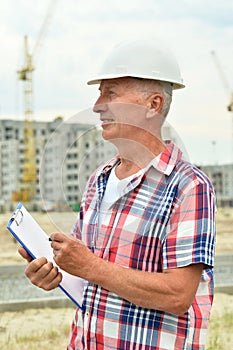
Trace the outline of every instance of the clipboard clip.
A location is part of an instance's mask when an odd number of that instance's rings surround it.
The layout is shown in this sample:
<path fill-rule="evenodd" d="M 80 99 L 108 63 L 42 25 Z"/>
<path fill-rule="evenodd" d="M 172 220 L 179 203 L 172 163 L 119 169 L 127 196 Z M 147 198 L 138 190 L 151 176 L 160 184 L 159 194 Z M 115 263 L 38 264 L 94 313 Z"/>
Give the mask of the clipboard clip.
<path fill-rule="evenodd" d="M 12 221 L 13 219 L 18 227 L 19 226 L 23 220 L 23 211 L 22 213 L 21 209 L 15 209 L 17 210 L 13 213 L 12 217 Z"/>

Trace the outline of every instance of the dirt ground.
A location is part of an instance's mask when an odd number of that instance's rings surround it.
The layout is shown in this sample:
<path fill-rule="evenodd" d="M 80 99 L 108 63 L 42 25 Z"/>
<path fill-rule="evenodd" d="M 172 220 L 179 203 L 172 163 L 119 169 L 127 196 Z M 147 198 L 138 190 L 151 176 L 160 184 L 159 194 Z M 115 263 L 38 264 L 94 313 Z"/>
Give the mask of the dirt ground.
<path fill-rule="evenodd" d="M 219 208 L 217 215 L 217 225 L 216 248 L 216 254 L 222 254 L 233 253 L 233 209 L 227 209 Z M 24 262 L 17 252 L 18 245 L 13 237 L 6 228 L 8 220 L 11 216 L 11 213 L 7 213 L 3 214 L 0 214 L 0 265 L 8 265 L 13 264 L 24 263 Z M 36 212 L 32 214 L 34 218 L 48 234 L 56 231 L 60 231 L 65 233 L 69 233 L 75 222 L 77 214 L 73 212 L 67 213 L 60 212 L 42 213 Z"/>
<path fill-rule="evenodd" d="M 47 213 L 35 212 L 31 213 L 34 218 L 40 225 L 47 234 L 51 234 L 53 232 L 60 232 L 69 233 L 74 225 L 77 215 L 77 213 L 71 212 L 55 212 Z M 17 251 L 19 245 L 15 239 L 6 228 L 8 221 L 12 214 L 13 213 L 5 213 L 0 215 L 0 265 L 8 265 L 21 263 L 25 263 L 23 259 L 19 255 Z"/>
<path fill-rule="evenodd" d="M 31 309 L 21 312 L 8 312 L 0 313 L 0 350 L 36 350 L 40 349 L 47 350 L 65 350 L 68 342 L 71 322 L 74 316 L 75 310 L 71 308 L 52 309 L 48 308 L 42 309 Z M 206 350 L 228 350 L 232 349 L 233 341 L 232 329 L 233 325 L 233 295 L 229 295 L 218 293 L 215 297 L 211 315 L 210 325 L 207 337 L 207 345 Z"/>
<path fill-rule="evenodd" d="M 43 334 L 52 344 L 53 338 L 60 343 L 53 348 L 51 344 L 48 349 L 66 349 L 66 347 L 69 331 L 69 326 L 74 315 L 74 309 L 70 308 L 62 309 L 54 309 L 27 310 L 23 312 L 8 312 L 0 313 L 0 349 L 28 349 L 32 350 L 32 347 L 17 347 L 21 345 L 11 348 L 7 345 L 10 338 L 15 340 L 15 344 L 19 343 L 18 333 L 20 333 L 21 338 L 25 336 L 25 345 L 27 340 L 26 333 L 34 334 L 36 331 L 37 337 L 43 338 Z M 233 336 L 229 329 L 224 334 L 225 329 L 219 322 L 227 317 L 226 314 L 231 316 L 230 322 L 232 323 L 233 305 L 233 296 L 219 293 L 218 292 L 215 296 L 211 317 L 211 326 L 208 335 L 208 346 L 207 350 L 223 350 L 232 348 L 233 342 Z M 217 233 L 216 254 L 222 254 L 233 253 L 233 210 L 223 209 L 219 209 L 217 216 Z M 0 265 L 20 264 L 24 262 L 17 252 L 18 245 L 15 240 L 5 227 L 11 214 L 10 212 L 5 214 L 0 214 Z M 56 231 L 69 232 L 75 221 L 76 213 L 32 213 L 35 219 L 48 234 Z M 61 337 L 57 339 L 55 330 L 62 329 L 62 332 L 58 335 Z M 47 349 L 45 344 L 39 343 L 39 348 L 37 343 L 37 349 L 43 347 L 43 349 Z M 52 332 L 47 332 L 50 327 Z M 226 319 L 228 326 L 230 321 Z"/>

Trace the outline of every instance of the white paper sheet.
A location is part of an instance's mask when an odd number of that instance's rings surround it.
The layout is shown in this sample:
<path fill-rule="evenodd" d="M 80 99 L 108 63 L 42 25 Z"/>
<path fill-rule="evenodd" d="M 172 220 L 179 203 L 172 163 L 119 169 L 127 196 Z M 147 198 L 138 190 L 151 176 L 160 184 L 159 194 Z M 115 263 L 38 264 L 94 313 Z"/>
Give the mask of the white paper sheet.
<path fill-rule="evenodd" d="M 7 228 L 13 235 L 17 240 L 27 251 L 33 258 L 46 257 L 48 261 L 51 261 L 57 267 L 53 259 L 53 251 L 50 244 L 49 237 L 43 230 L 26 209 L 20 202 L 8 223 Z M 58 267 L 63 276 L 62 281 L 59 286 L 64 293 L 81 309 L 83 292 L 85 283 L 86 281 L 76 276 L 71 275 Z"/>

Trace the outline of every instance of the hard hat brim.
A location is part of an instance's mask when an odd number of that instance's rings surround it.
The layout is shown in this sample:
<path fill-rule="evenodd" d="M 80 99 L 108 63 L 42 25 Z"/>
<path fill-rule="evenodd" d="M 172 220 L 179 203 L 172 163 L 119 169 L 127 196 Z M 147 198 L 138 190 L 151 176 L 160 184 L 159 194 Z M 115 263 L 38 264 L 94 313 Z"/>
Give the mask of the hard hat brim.
<path fill-rule="evenodd" d="M 185 85 L 179 82 L 172 81 L 164 79 L 155 79 L 155 77 L 149 76 L 143 76 L 139 77 L 138 75 L 133 76 L 135 75 L 116 74 L 105 74 L 107 75 L 102 75 L 95 77 L 92 79 L 87 81 L 88 86 L 89 85 L 100 84 L 102 80 L 107 80 L 120 78 L 127 77 L 138 78 L 155 80 L 169 82 L 172 84 L 172 88 L 175 89 L 180 89 L 185 87 Z"/>

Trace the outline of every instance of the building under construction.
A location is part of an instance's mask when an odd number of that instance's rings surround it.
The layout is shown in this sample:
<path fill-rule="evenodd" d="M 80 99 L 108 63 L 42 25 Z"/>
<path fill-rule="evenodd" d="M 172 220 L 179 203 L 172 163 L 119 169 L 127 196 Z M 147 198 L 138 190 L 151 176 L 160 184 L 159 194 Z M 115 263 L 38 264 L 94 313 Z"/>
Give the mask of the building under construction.
<path fill-rule="evenodd" d="M 87 181 L 92 172 L 101 164 L 105 161 L 111 159 L 117 152 L 114 146 L 110 143 L 103 140 L 100 128 L 85 124 L 81 124 L 75 121 L 69 123 L 64 121 L 60 118 L 56 118 L 53 122 L 41 122 L 37 121 L 33 123 L 33 140 L 35 149 L 34 156 L 31 163 L 36 165 L 36 173 L 34 197 L 24 199 L 19 201 L 37 203 L 41 205 L 48 203 L 55 205 L 59 203 L 67 203 L 72 206 L 79 203 Z M 30 164 L 27 158 L 25 162 L 25 133 L 25 125 L 24 121 L 11 120 L 0 120 L 0 197 L 3 203 L 10 203 L 18 200 L 17 195 L 19 189 L 24 185 L 25 181 L 24 171 L 26 166 L 30 170 Z M 179 144 L 178 136 L 170 126 L 166 124 L 163 129 L 163 135 L 165 139 L 170 139 Z M 83 116 L 78 115 L 77 120 L 85 120 L 85 111 Z M 30 184 L 31 179 L 29 175 L 27 185 Z"/>
<path fill-rule="evenodd" d="M 200 166 L 201 170 L 203 170 L 207 175 L 210 178 L 215 190 L 217 199 L 217 203 L 219 207 L 233 207 L 233 185 L 232 187 L 233 181 L 233 162 L 232 164 L 212 165 L 206 165 Z"/>
<path fill-rule="evenodd" d="M 34 202 L 32 203 L 51 202 L 56 203 L 64 201 L 72 205 L 79 202 L 86 182 L 93 170 L 105 160 L 111 158 L 116 152 L 114 147 L 110 144 L 103 141 L 101 135 L 100 129 L 89 125 L 74 123 L 64 123 L 60 117 L 51 122 L 33 122 L 33 137 L 35 145 L 35 156 L 33 162 L 36 166 L 35 189 L 34 197 L 19 199 L 25 202 Z M 24 136 L 25 124 L 23 121 L 10 120 L 0 120 L 0 197 L 3 202 L 7 202 L 18 201 L 17 194 L 20 188 L 24 185 L 25 173 L 25 164 L 30 170 L 30 163 L 25 163 L 25 134 Z M 28 177 L 28 184 L 30 184 L 30 177 Z"/>

